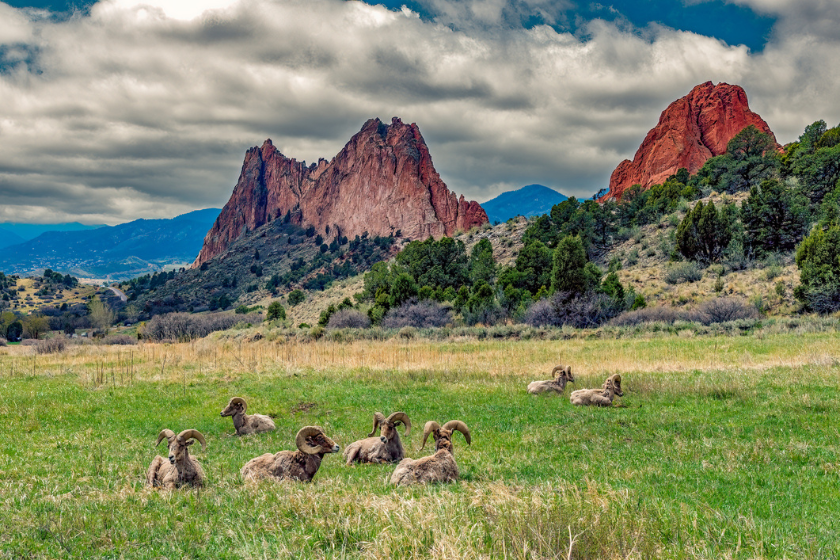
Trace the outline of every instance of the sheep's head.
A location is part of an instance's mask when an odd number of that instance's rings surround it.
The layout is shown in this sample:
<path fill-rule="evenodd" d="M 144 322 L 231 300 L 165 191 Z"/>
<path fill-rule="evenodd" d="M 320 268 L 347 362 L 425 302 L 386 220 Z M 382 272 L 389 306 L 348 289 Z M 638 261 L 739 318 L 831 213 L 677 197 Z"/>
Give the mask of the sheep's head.
<path fill-rule="evenodd" d="M 451 438 L 454 431 L 459 431 L 463 434 L 468 445 L 471 445 L 471 437 L 469 429 L 464 422 L 456 420 L 451 420 L 442 427 L 435 421 L 428 421 L 424 427 L 424 433 L 421 450 L 425 447 L 425 443 L 430 433 L 435 438 L 435 450 L 445 449 L 452 452 L 452 445 Z"/>
<path fill-rule="evenodd" d="M 368 437 L 374 436 L 377 428 L 380 428 L 380 440 L 384 443 L 393 439 L 397 434 L 397 426 L 404 423 L 405 429 L 404 435 L 408 437 L 411 427 L 411 423 L 406 413 L 402 412 L 395 412 L 386 418 L 381 412 L 376 412 L 373 421 L 373 428 Z"/>
<path fill-rule="evenodd" d="M 616 396 L 624 396 L 621 386 L 621 377 L 619 374 L 615 374 L 607 379 L 607 382 L 611 384 L 611 385 Z"/>
<path fill-rule="evenodd" d="M 334 453 L 339 451 L 340 447 L 332 440 L 325 435 L 322 428 L 315 426 L 306 426 L 299 431 L 296 437 L 296 444 L 299 450 L 307 454 Z"/>
<path fill-rule="evenodd" d="M 206 447 L 206 441 L 204 437 L 198 430 L 192 429 L 185 430 L 176 435 L 174 432 L 168 429 L 164 429 L 159 433 L 156 446 L 165 438 L 167 439 L 169 452 L 168 457 L 170 464 L 175 464 L 176 462 L 185 460 L 188 454 L 188 447 L 193 444 L 193 439 L 197 440 L 201 443 L 203 451 Z"/>
<path fill-rule="evenodd" d="M 243 398 L 239 397 L 233 397 L 229 402 L 226 408 L 221 411 L 220 415 L 223 417 L 234 416 L 240 413 L 245 413 L 247 409 L 247 403 Z"/>

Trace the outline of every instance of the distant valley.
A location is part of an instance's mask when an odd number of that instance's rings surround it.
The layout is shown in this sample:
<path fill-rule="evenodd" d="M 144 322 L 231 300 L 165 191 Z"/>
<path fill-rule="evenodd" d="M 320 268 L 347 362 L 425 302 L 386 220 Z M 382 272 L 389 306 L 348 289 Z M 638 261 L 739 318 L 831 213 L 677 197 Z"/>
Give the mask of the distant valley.
<path fill-rule="evenodd" d="M 76 223 L 75 231 L 48 231 L 13 245 L 0 244 L 0 269 L 9 274 L 31 275 L 47 268 L 81 278 L 93 278 L 107 280 L 122 280 L 178 266 L 189 266 L 200 250 L 206 234 L 221 211 L 213 208 L 191 212 L 171 219 L 137 220 L 115 226 L 85 226 Z M 20 227 L 28 224 L 3 224 L 2 229 L 19 238 L 38 230 Z M 57 227 L 74 225 L 61 223 Z M 37 228 L 50 228 L 38 224 Z"/>

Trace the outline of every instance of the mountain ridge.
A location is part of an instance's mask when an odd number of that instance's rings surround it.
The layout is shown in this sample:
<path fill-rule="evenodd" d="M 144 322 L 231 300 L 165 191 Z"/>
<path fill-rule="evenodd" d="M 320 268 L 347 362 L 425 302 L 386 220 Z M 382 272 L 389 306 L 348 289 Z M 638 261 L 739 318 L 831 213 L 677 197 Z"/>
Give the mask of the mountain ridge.
<path fill-rule="evenodd" d="M 535 184 L 530 184 L 515 190 L 505 192 L 481 204 L 487 214 L 491 223 L 504 222 L 513 217 L 520 215 L 526 217 L 536 216 L 550 212 L 552 206 L 569 199 L 566 195 L 543 185 Z"/>

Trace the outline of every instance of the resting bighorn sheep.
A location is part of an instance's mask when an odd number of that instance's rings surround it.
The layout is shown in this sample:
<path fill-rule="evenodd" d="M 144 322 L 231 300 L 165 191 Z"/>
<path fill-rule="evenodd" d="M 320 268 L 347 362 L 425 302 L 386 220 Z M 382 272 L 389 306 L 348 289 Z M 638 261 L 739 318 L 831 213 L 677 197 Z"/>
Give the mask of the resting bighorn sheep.
<path fill-rule="evenodd" d="M 324 454 L 339 452 L 339 446 L 325 435 L 322 428 L 315 426 L 308 426 L 303 428 L 297 433 L 296 440 L 298 451 L 281 451 L 275 454 L 267 453 L 251 460 L 243 466 L 240 472 L 245 480 L 259 480 L 265 478 L 277 480 L 295 480 L 305 482 L 310 482 L 317 472 L 321 464 Z"/>
<path fill-rule="evenodd" d="M 624 396 L 621 387 L 621 378 L 618 373 L 608 377 L 601 389 L 582 389 L 571 392 L 570 400 L 572 404 L 579 405 L 611 406 L 613 399 L 615 395 Z"/>
<path fill-rule="evenodd" d="M 574 382 L 575 380 L 571 372 L 571 366 L 566 366 L 558 365 L 552 370 L 552 376 L 559 371 L 560 372 L 555 379 L 549 380 L 531 382 L 527 388 L 528 393 L 535 394 L 546 392 L 552 392 L 563 393 L 567 382 Z"/>
<path fill-rule="evenodd" d="M 158 455 L 154 458 L 147 472 L 146 485 L 173 489 L 187 484 L 199 487 L 203 485 L 205 477 L 202 467 L 194 458 L 190 457 L 188 449 L 193 443 L 192 439 L 198 440 L 202 446 L 202 450 L 206 449 L 206 442 L 204 436 L 198 431 L 194 429 L 187 429 L 176 435 L 172 430 L 164 429 L 159 433 L 155 447 L 165 438 L 168 440 L 168 460 Z"/>
<path fill-rule="evenodd" d="M 271 418 L 265 415 L 258 414 L 246 415 L 247 405 L 245 399 L 238 397 L 232 397 L 227 406 L 220 414 L 223 417 L 232 416 L 236 434 L 240 436 L 255 433 L 271 431 L 275 430 L 276 426 Z"/>
<path fill-rule="evenodd" d="M 397 428 L 397 424 L 404 424 L 406 437 L 410 434 L 411 423 L 406 413 L 402 412 L 394 412 L 387 418 L 380 412 L 376 412 L 373 419 L 373 429 L 366 439 L 360 440 L 348 445 L 344 452 L 347 466 L 356 461 L 363 463 L 377 463 L 398 462 L 404 458 L 404 451 Z M 380 428 L 380 437 L 373 437 L 378 428 Z"/>
<path fill-rule="evenodd" d="M 452 420 L 440 427 L 438 423 L 434 421 L 427 422 L 424 428 L 422 450 L 430 433 L 434 436 L 436 452 L 432 455 L 415 460 L 408 458 L 401 460 L 391 477 L 390 483 L 396 485 L 417 483 L 448 482 L 454 481 L 458 478 L 459 472 L 454 458 L 451 437 L 455 429 L 463 434 L 468 445 L 471 443 L 470 431 L 463 421 Z"/>

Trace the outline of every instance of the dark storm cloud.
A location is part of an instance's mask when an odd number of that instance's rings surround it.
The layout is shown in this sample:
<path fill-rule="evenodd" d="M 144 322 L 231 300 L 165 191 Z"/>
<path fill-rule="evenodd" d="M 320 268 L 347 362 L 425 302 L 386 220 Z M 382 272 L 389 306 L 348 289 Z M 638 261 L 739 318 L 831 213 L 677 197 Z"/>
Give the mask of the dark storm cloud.
<path fill-rule="evenodd" d="M 807 124 L 821 117 L 832 123 L 840 118 L 835 100 L 840 70 L 836 16 L 823 0 L 803 0 L 805 4 L 771 0 L 733 0 L 779 19 L 772 40 L 760 54 L 705 36 L 654 25 L 639 29 L 624 21 L 577 21 L 575 34 L 556 31 L 563 26 L 523 25 L 530 17 L 556 25 L 572 5 L 544 0 L 423 0 L 433 19 L 363 3 L 334 0 L 247 0 L 195 17 L 171 18 L 191 2 L 148 1 L 163 8 L 140 7 L 134 0 L 103 0 L 85 13 L 57 19 L 0 5 L 0 220 L 118 222 L 144 217 L 172 216 L 196 208 L 224 205 L 238 176 L 245 150 L 270 138 L 285 155 L 310 162 L 333 157 L 367 119 L 396 117 L 419 124 L 438 170 L 451 189 L 481 201 L 529 183 L 542 183 L 583 198 L 606 186 L 612 168 L 633 153 L 666 105 L 706 79 L 744 85 L 754 109 L 767 120 L 783 142 L 793 140 Z"/>

